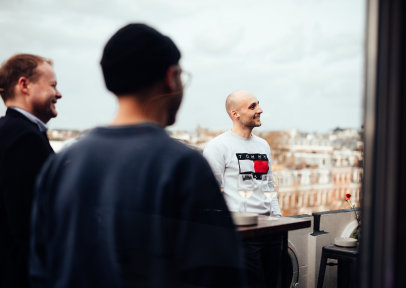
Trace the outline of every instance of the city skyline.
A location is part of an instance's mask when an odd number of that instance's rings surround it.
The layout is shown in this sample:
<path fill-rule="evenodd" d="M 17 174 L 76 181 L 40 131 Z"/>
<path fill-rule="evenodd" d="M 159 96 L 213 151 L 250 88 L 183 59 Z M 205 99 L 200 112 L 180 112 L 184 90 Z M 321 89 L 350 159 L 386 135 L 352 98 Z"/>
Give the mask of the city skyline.
<path fill-rule="evenodd" d="M 214 130 L 225 130 L 231 128 L 231 122 L 224 110 L 224 100 L 233 90 L 247 89 L 257 96 L 264 111 L 262 118 L 263 126 L 258 130 L 284 130 L 295 128 L 305 131 L 325 132 L 336 127 L 359 128 L 362 124 L 363 48 L 365 19 L 365 1 L 330 1 L 323 0 L 287 1 L 189 1 L 181 0 L 168 2 L 158 0 L 122 1 L 97 1 L 1 0 L 0 5 L 0 34 L 2 38 L 0 62 L 19 52 L 38 54 L 53 59 L 60 89 L 64 98 L 57 102 L 58 118 L 50 120 L 49 129 L 76 129 L 83 130 L 107 124 L 113 119 L 117 106 L 114 96 L 105 89 L 99 64 L 103 46 L 116 30 L 131 22 L 142 22 L 152 26 L 173 39 L 182 52 L 181 66 L 193 74 L 191 85 L 185 92 L 185 96 L 176 124 L 170 130 L 193 130 L 198 125 Z M 4 115 L 5 107 L 0 103 L 0 115 Z"/>
<path fill-rule="evenodd" d="M 363 173 L 363 143 L 359 129 L 335 129 L 326 134 L 314 134 L 296 130 L 284 131 L 269 131 L 257 135 L 262 138 L 268 143 L 271 149 L 272 173 L 278 176 L 279 180 L 278 200 L 284 216 L 303 214 L 310 214 L 316 212 L 349 208 L 345 198 L 346 193 L 352 194 L 354 204 L 359 205 L 361 190 L 361 181 Z M 208 143 L 220 133 L 200 127 L 193 132 L 178 131 L 170 133 L 171 137 L 193 149 L 202 153 Z M 57 153 L 73 144 L 82 134 L 78 131 L 65 131 L 49 130 L 48 135 L 51 145 Z"/>

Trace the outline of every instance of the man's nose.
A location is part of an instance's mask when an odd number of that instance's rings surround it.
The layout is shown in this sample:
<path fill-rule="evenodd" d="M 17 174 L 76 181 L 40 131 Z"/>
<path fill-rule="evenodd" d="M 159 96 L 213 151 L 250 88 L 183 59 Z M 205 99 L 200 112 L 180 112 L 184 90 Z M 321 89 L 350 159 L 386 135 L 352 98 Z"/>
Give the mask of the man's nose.
<path fill-rule="evenodd" d="M 55 96 L 56 96 L 57 99 L 63 98 L 62 97 L 61 93 L 57 90 L 55 91 L 57 92 Z"/>
<path fill-rule="evenodd" d="M 263 111 L 258 105 L 258 110 L 255 112 L 259 114 L 263 113 Z"/>

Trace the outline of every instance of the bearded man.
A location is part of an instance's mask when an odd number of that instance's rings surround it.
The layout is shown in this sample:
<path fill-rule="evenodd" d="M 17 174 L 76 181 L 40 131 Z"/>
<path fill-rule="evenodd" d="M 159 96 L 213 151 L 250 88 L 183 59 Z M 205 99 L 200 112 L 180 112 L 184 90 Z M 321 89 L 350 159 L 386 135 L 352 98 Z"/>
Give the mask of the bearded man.
<path fill-rule="evenodd" d="M 223 195 L 230 211 L 245 211 L 244 204 L 246 204 L 246 211 L 258 213 L 263 215 L 282 216 L 278 201 L 275 196 L 271 202 L 262 192 L 259 185 L 263 175 L 272 174 L 271 153 L 268 143 L 263 139 L 252 134 L 253 128 L 261 126 L 260 114 L 264 111 L 260 108 L 258 99 L 251 93 L 243 90 L 232 92 L 226 99 L 226 110 L 233 123 L 233 128 L 210 141 L 205 148 L 203 153 L 210 165 L 214 174 L 223 174 L 224 180 L 224 190 Z M 280 234 L 243 239 L 246 259 L 246 266 L 251 287 L 276 287 L 282 239 Z M 237 191 L 238 176 L 242 174 L 253 174 L 254 192 L 250 198 L 244 200 Z"/>
<path fill-rule="evenodd" d="M 52 67 L 52 61 L 35 55 L 25 54 L 18 54 L 5 61 L 0 68 L 0 94 L 7 108 L 6 116 L 0 118 L 0 240 L 0 287 L 29 287 L 28 278 L 28 267 L 30 219 L 34 181 L 47 157 L 54 152 L 50 145 L 46 134 L 47 128 L 45 124 L 52 118 L 57 116 L 55 105 L 58 99 L 62 97 L 56 87 L 57 83 L 55 74 Z"/>

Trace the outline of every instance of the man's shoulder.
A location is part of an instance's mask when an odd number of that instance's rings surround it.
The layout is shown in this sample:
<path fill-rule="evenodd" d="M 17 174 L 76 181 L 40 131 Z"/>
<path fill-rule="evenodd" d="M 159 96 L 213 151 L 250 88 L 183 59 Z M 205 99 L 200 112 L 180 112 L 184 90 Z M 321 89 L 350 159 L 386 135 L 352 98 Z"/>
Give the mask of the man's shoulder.
<path fill-rule="evenodd" d="M 14 117 L 6 117 L 8 116 L 0 118 L 0 138 L 3 145 L 0 145 L 4 147 L 12 145 L 18 142 L 26 143 L 26 145 L 35 144 L 35 142 L 41 143 L 41 134 L 37 126 L 33 125 L 29 122 L 23 119 Z"/>
<path fill-rule="evenodd" d="M 20 132 L 31 132 L 35 133 L 40 134 L 40 132 L 37 126 L 33 123 L 28 120 L 21 117 L 15 117 L 8 115 L 5 116 L 0 118 L 0 133 L 6 136 L 6 134 L 13 134 L 9 132 L 15 132 L 13 133 L 18 134 Z"/>
<path fill-rule="evenodd" d="M 224 146 L 224 147 L 229 143 L 230 137 L 230 131 L 227 131 L 217 136 L 208 142 L 207 146 Z"/>
<path fill-rule="evenodd" d="M 268 149 L 269 147 L 269 146 L 268 142 L 264 139 L 258 136 L 254 135 L 253 134 L 253 138 L 255 141 L 256 142 L 260 145 L 263 145 L 267 147 Z"/>
<path fill-rule="evenodd" d="M 182 142 L 172 138 L 168 136 L 163 139 L 159 146 L 158 145 L 155 149 L 163 152 L 169 158 L 176 159 L 174 158 L 185 159 L 190 159 L 203 158 L 202 153 Z"/>

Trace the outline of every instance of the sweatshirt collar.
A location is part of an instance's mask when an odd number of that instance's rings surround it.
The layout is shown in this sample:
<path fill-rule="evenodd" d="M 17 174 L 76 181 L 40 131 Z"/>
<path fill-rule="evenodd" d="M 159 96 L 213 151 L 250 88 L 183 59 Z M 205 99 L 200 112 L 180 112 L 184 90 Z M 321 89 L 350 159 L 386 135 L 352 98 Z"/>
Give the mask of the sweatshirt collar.
<path fill-rule="evenodd" d="M 228 132 L 235 137 L 236 137 L 242 140 L 249 141 L 253 139 L 254 137 L 254 136 L 251 132 L 251 137 L 249 138 L 245 138 L 238 135 L 233 132 L 232 132 L 231 128 Z"/>

